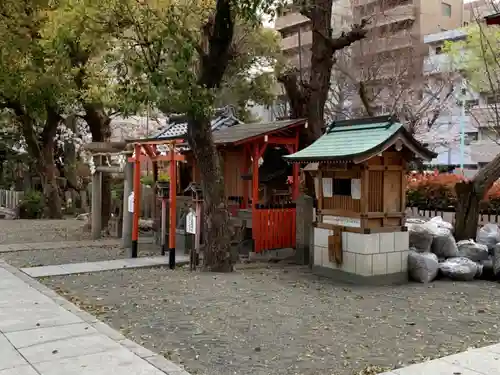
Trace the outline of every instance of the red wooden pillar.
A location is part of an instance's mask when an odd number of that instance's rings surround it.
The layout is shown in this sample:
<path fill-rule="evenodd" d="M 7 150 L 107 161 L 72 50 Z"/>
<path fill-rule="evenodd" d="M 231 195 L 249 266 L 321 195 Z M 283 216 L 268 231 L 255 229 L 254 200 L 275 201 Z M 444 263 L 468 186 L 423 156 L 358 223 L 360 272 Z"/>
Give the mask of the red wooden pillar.
<path fill-rule="evenodd" d="M 170 163 L 169 167 L 170 179 L 170 190 L 169 195 L 170 195 L 169 218 L 170 227 L 169 230 L 169 265 L 170 269 L 175 269 L 175 254 L 176 224 L 176 210 L 177 176 L 177 170 L 175 154 L 175 145 L 170 146 Z"/>
<path fill-rule="evenodd" d="M 248 208 L 249 200 L 249 185 L 248 181 L 244 179 L 243 182 L 243 198 L 242 207 L 240 208 L 246 209 Z M 249 171 L 248 165 L 249 153 L 246 145 L 245 144 L 243 151 L 242 172 L 243 175 L 247 175 Z"/>
<path fill-rule="evenodd" d="M 299 183 L 300 164 L 298 163 L 294 163 L 293 166 L 293 174 L 292 199 L 295 200 L 299 197 L 299 187 L 300 181 Z M 294 145 L 292 147 L 293 153 L 294 153 L 298 152 L 299 146 L 299 130 L 296 131 L 295 141 Z"/>
<path fill-rule="evenodd" d="M 258 200 L 259 184 L 259 167 L 258 163 L 260 158 L 260 149 L 258 144 L 255 144 L 254 147 L 253 151 L 252 172 L 252 208 L 255 208 L 257 204 Z"/>
<path fill-rule="evenodd" d="M 141 155 L 141 144 L 136 144 L 134 148 L 135 153 L 134 164 L 134 172 L 133 187 L 134 201 L 133 208 L 134 206 L 133 218 L 132 241 L 132 258 L 136 258 L 138 254 L 138 248 L 139 226 L 140 211 L 141 187 L 141 167 L 140 163 Z"/>

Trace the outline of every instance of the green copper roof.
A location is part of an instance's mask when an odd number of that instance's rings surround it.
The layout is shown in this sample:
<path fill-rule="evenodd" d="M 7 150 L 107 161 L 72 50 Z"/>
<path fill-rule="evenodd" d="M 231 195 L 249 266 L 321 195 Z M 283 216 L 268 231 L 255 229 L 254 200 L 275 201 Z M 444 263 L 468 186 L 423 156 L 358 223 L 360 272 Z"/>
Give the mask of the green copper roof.
<path fill-rule="evenodd" d="M 295 161 L 346 160 L 372 152 L 378 152 L 379 146 L 383 146 L 387 141 L 396 137 L 398 132 L 408 142 L 412 143 L 414 147 L 425 154 L 426 152 L 431 153 L 411 137 L 400 123 L 388 116 L 374 117 L 354 120 L 338 121 L 330 125 L 325 134 L 308 147 L 291 155 L 285 156 L 286 160 Z M 424 155 L 425 160 L 430 155 Z"/>

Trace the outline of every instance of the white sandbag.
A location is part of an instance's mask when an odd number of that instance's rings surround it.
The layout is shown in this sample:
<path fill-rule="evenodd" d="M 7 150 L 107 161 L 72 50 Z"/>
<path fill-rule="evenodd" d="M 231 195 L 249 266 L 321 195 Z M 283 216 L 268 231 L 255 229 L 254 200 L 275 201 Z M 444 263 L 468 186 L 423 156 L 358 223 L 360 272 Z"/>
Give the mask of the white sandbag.
<path fill-rule="evenodd" d="M 462 281 L 472 281 L 476 277 L 480 277 L 482 273 L 482 265 L 476 263 L 470 259 L 462 257 L 458 257 L 456 258 L 451 258 L 439 264 L 439 268 L 441 272 L 444 276 L 448 277 L 453 280 Z"/>
<path fill-rule="evenodd" d="M 410 251 L 408 258 L 408 270 L 410 278 L 416 281 L 423 283 L 427 283 L 433 281 L 436 277 L 438 273 L 439 269 L 439 264 L 437 256 L 433 253 L 422 253 L 414 251 Z"/>
<path fill-rule="evenodd" d="M 442 217 L 440 216 L 436 216 L 429 220 L 429 222 L 434 224 L 440 229 L 444 229 L 450 231 L 451 233 L 453 229 L 453 225 L 451 223 L 444 221 Z"/>
<path fill-rule="evenodd" d="M 460 257 L 464 257 L 469 259 L 475 262 L 477 262 L 489 259 L 488 248 L 486 245 L 474 242 L 473 240 L 462 240 L 457 243 L 458 251 Z"/>
<path fill-rule="evenodd" d="M 438 233 L 438 229 L 437 226 L 429 222 L 421 224 L 412 224 L 408 225 L 409 239 L 409 245 L 419 252 L 429 252 L 433 241 L 434 235 Z"/>
<path fill-rule="evenodd" d="M 498 225 L 492 223 L 488 223 L 481 228 L 477 233 L 476 242 L 480 244 L 486 245 L 489 250 L 493 250 L 496 244 L 500 242 L 500 230 Z"/>
<path fill-rule="evenodd" d="M 495 276 L 495 277 L 500 278 L 500 243 L 496 244 L 493 250 L 493 272 Z"/>
<path fill-rule="evenodd" d="M 433 239 L 431 249 L 432 252 L 437 255 L 438 258 L 443 259 L 451 258 L 459 256 L 459 250 L 455 241 L 455 239 L 451 233 L 451 232 L 446 233 L 448 234 L 443 234 L 434 236 Z"/>

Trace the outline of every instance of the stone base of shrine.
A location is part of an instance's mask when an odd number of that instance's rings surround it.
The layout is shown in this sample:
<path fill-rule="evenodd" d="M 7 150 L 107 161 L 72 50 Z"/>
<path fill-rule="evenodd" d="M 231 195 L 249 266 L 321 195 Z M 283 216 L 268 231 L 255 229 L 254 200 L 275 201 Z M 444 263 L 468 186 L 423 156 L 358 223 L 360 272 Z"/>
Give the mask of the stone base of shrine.
<path fill-rule="evenodd" d="M 342 232 L 342 264 L 337 264 L 328 249 L 328 237 L 334 235 L 332 230 L 321 228 L 314 228 L 314 251 L 313 272 L 319 275 L 328 277 L 339 281 L 360 284 L 391 284 L 404 283 L 408 281 L 407 267 L 409 248 L 409 232 L 378 233 L 366 234 L 346 232 Z"/>

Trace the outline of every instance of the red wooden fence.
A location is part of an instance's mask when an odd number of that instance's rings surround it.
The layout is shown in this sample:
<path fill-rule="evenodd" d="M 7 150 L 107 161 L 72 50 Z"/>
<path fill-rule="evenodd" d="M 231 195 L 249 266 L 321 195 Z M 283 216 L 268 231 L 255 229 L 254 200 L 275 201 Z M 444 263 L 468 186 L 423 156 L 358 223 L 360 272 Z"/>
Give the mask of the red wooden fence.
<path fill-rule="evenodd" d="M 254 208 L 252 218 L 252 234 L 255 246 L 255 252 L 259 253 L 268 250 L 284 248 L 294 248 L 296 243 L 296 208 Z"/>

